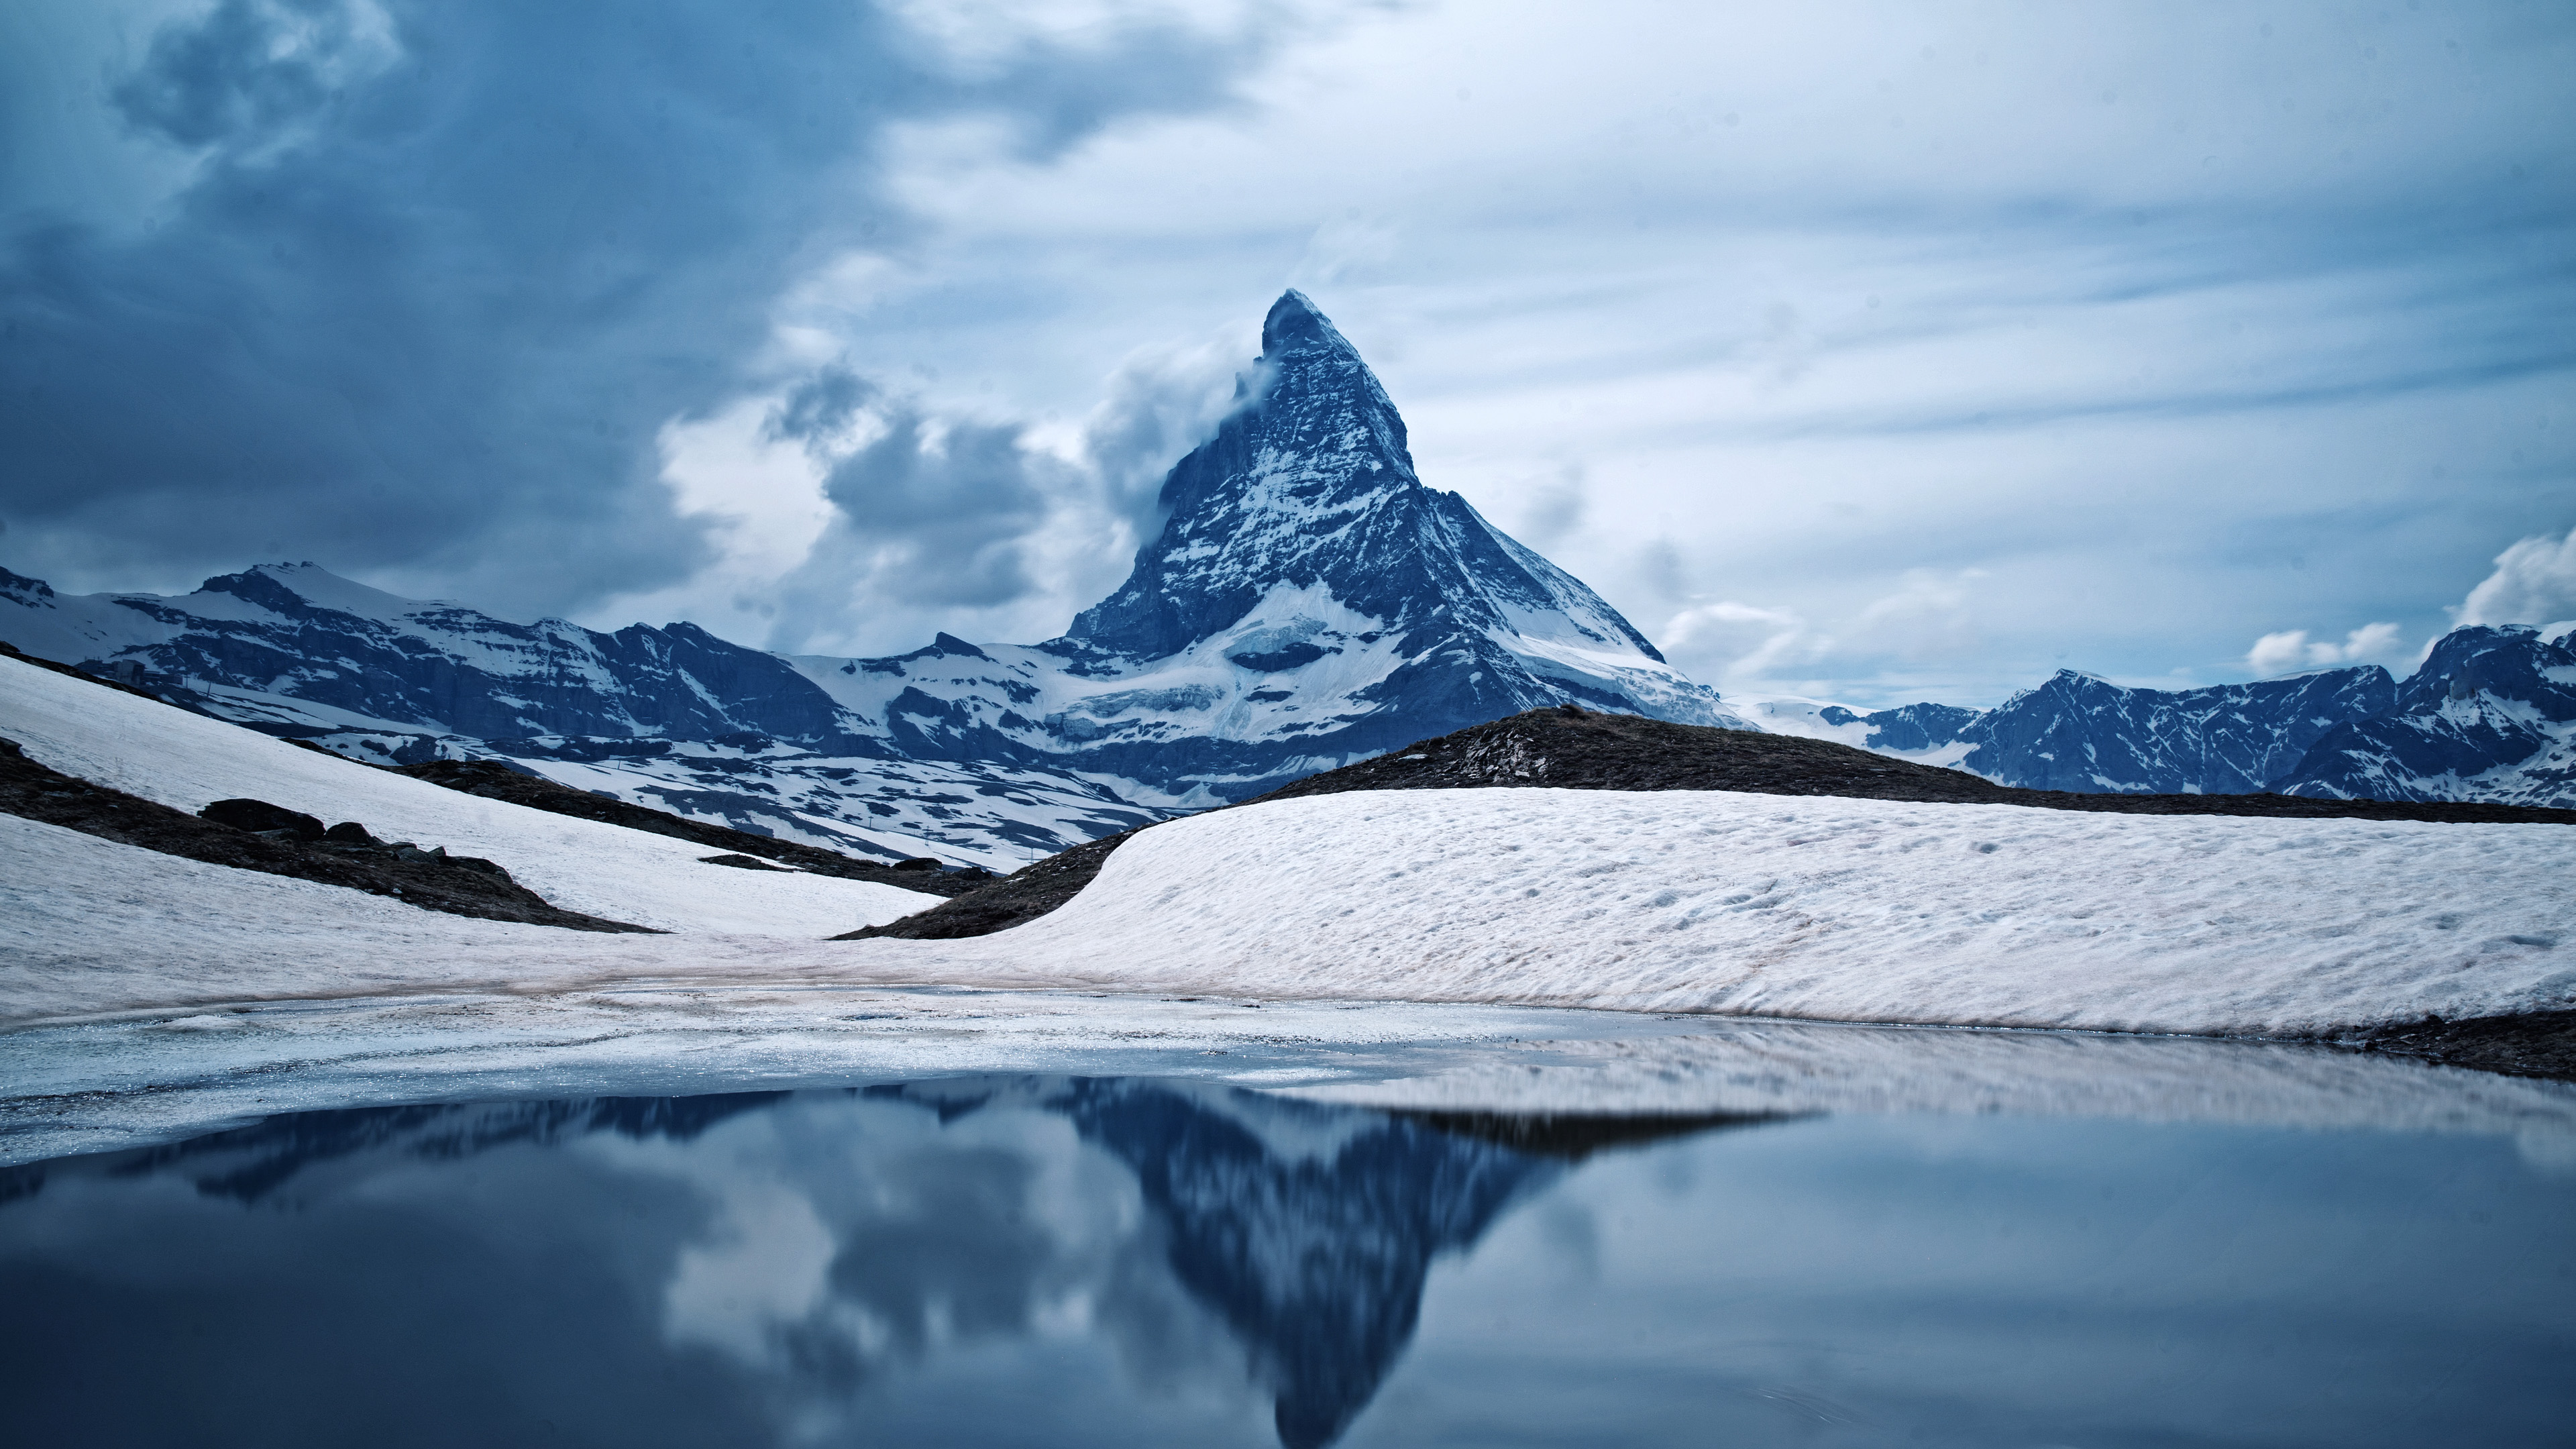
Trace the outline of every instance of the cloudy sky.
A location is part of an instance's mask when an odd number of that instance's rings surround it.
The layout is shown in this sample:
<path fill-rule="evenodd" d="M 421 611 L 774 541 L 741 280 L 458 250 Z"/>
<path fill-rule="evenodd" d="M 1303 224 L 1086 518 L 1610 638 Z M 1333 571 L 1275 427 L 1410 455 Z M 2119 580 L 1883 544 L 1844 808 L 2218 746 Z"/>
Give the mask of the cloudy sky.
<path fill-rule="evenodd" d="M 1281 288 L 1304 288 L 1363 350 L 1408 418 L 1420 472 L 1587 580 L 1704 681 L 1851 700 L 1988 703 L 2063 666 L 2153 685 L 2201 684 L 2363 658 L 2403 667 L 2450 624 L 2576 618 L 2576 14 L 2561 4 L 2152 4 L 858 3 L 517 5 L 389 0 L 19 0 L 0 19 L 0 565 L 72 589 L 180 589 L 255 561 L 303 558 L 396 591 L 605 626 L 688 617 L 744 642 L 815 653 L 907 650 L 937 630 L 1024 643 L 1051 636 L 1122 577 L 1163 470 L 1210 427 Z"/>

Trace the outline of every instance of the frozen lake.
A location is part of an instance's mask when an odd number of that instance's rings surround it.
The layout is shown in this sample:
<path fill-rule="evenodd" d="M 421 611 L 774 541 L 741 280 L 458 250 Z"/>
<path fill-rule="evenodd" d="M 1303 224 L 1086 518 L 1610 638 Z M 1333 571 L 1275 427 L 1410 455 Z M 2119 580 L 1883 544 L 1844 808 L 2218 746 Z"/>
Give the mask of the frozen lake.
<path fill-rule="evenodd" d="M 2308 1049 L 2032 1033 L 1912 1031 L 1378 1006 L 1305 1006 L 949 993 L 530 1003 L 414 1000 L 121 1020 L 0 1036 L 9 1162 L 0 1172 L 0 1348 L 12 1421 L 28 1443 L 781 1445 L 2392 1444 L 2552 1442 L 2576 1411 L 2576 1090 Z"/>

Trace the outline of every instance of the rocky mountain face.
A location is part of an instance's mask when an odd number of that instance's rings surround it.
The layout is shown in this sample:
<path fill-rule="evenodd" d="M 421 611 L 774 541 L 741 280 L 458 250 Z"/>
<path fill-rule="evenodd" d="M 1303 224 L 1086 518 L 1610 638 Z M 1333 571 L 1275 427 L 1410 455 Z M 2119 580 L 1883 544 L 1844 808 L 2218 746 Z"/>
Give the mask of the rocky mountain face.
<path fill-rule="evenodd" d="M 2318 739 L 2293 770 L 2273 784 L 2283 793 L 2321 797 L 2402 800 L 2485 800 L 2513 804 L 2576 806 L 2576 632 L 2545 641 L 2533 627 L 2506 626 L 2461 628 L 2439 640 L 2421 668 L 2397 690 L 2392 709 L 2338 726 Z"/>
<path fill-rule="evenodd" d="M 2002 782 L 2034 788 L 2129 793 L 2253 793 L 2295 768 L 2310 747 L 2336 726 L 2385 712 L 2394 701 L 2395 685 L 2383 668 L 2367 666 L 2284 679 L 2172 692 L 2125 688 L 2067 670 L 1966 725 L 1956 737 L 1972 744 L 1958 766 Z"/>
<path fill-rule="evenodd" d="M 1128 581 L 1056 639 L 1034 647 L 974 646 L 945 636 L 915 654 L 872 660 L 799 658 L 792 662 L 911 759 L 1050 761 L 1148 782 L 1198 805 L 1246 798 L 1285 781 L 1523 708 L 1567 701 L 1695 723 L 1742 725 L 1715 693 L 1676 672 L 1635 628 L 1584 585 L 1494 528 L 1457 495 L 1426 488 L 1416 476 L 1401 417 L 1351 344 L 1299 293 L 1287 293 L 1265 320 L 1261 380 L 1213 437 L 1174 466 L 1161 493 L 1167 524 L 1139 553 Z"/>
<path fill-rule="evenodd" d="M 408 600 L 365 587 L 307 564 L 263 566 L 207 580 L 194 594 L 173 598 L 141 594 L 62 596 L 38 581 L 0 571 L 1 636 L 29 653 L 65 662 L 118 664 L 199 692 L 245 722 L 445 734 L 481 739 L 586 736 L 710 739 L 741 733 L 827 741 L 841 732 L 835 707 L 780 658 L 725 642 L 688 623 L 604 633 L 552 619 L 521 626 L 452 602 Z"/>
<path fill-rule="evenodd" d="M 1716 723 L 1725 715 L 1714 693 L 1685 681 L 1635 628 L 1580 582 L 1492 527 L 1458 495 L 1425 488 L 1416 476 L 1402 419 L 1354 348 L 1300 293 L 1288 292 L 1265 320 L 1263 365 L 1272 372 L 1267 389 L 1171 471 L 1161 498 L 1170 522 L 1139 555 L 1129 581 L 1046 647 L 1088 674 L 1114 673 L 1215 656 L 1249 677 L 1243 697 L 1277 693 L 1331 659 L 1332 691 L 1292 690 L 1309 710 L 1333 700 L 1342 711 L 1327 727 L 1296 719 L 1269 721 L 1271 734 L 1363 732 L 1379 748 L 1421 737 L 1419 725 L 1445 714 L 1467 722 L 1568 699 Z"/>
<path fill-rule="evenodd" d="M 1119 588 L 1045 644 L 977 644 L 942 633 L 924 648 L 882 659 L 777 655 L 729 643 L 687 623 L 599 632 L 558 620 L 514 624 L 455 603 L 402 600 L 302 563 L 215 577 L 189 596 L 60 596 L 43 582 L 0 571 L 0 641 L 152 688 L 203 712 L 380 763 L 496 757 L 569 785 L 754 832 L 884 858 L 924 855 L 999 868 L 1186 810 L 1240 799 L 1413 742 L 1549 704 L 1827 738 L 2020 786 L 2077 791 L 2314 794 L 2576 805 L 2568 644 L 2515 628 L 2455 632 L 2402 687 L 2376 666 L 2180 692 L 2130 689 L 2069 670 L 1989 711 L 1926 703 L 1865 713 L 1809 700 L 1726 700 L 1685 678 L 1593 591 L 1417 477 L 1401 416 L 1350 342 L 1293 290 L 1267 314 L 1260 362 L 1234 412 L 1168 475 L 1161 498 L 1168 519 Z"/>
<path fill-rule="evenodd" d="M 1737 706 L 1763 728 L 1836 740 L 1912 760 L 1964 769 L 2005 785 L 2084 792 L 2153 793 L 2281 793 L 2326 798 L 2576 806 L 2576 635 L 2547 640 L 2533 627 L 2480 627 L 2458 629 L 2437 642 L 2420 667 L 2402 684 L 2376 665 L 2330 670 L 2288 678 L 2184 691 L 2133 689 L 2069 670 L 1985 712 L 1927 703 L 1867 713 L 1807 701 L 1744 700 Z"/>
<path fill-rule="evenodd" d="M 1304 297 L 1291 291 L 1270 310 L 1254 385 L 1212 438 L 1173 468 L 1161 495 L 1168 518 L 1122 587 L 1044 645 L 976 644 L 945 634 L 912 653 L 873 659 L 775 655 L 729 643 L 687 623 L 599 632 L 554 619 L 517 625 L 454 603 L 401 600 L 306 564 L 264 566 L 210 580 L 190 596 L 60 596 L 40 581 L 0 574 L 0 637 L 31 654 L 143 681 L 204 712 L 378 762 L 501 757 L 565 783 L 740 828 L 866 853 L 1006 866 L 1183 809 L 1244 798 L 1298 777 L 1529 707 L 1566 701 L 1687 722 L 1742 725 L 1711 690 L 1690 682 L 1594 592 L 1416 476 L 1400 415 L 1354 348 Z"/>

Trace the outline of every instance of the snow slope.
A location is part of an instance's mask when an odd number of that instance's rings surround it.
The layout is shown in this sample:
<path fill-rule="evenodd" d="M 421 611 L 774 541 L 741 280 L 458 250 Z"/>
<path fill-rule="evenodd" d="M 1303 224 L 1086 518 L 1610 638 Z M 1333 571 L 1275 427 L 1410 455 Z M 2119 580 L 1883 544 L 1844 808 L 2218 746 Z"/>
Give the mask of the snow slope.
<path fill-rule="evenodd" d="M 1516 789 L 1328 795 L 1208 814 L 1154 828 L 1118 851 L 1091 889 L 1051 916 L 994 937 L 952 942 L 603 937 L 424 915 L 348 892 L 203 867 L 22 821 L 0 820 L 0 904 L 19 941 L 0 969 L 0 1012 L 17 1019 L 182 1003 L 478 986 L 537 992 L 618 980 L 927 983 L 1295 998 L 1505 1003 L 1779 1015 L 1818 1019 L 2275 1034 L 2576 1005 L 2576 963 L 2562 953 L 2576 908 L 2576 831 L 2561 827 L 2136 816 L 1703 792 L 1637 793 Z M 743 887 L 796 880 L 741 874 Z"/>
<path fill-rule="evenodd" d="M 354 819 L 383 840 L 407 840 L 496 861 L 520 882 L 564 909 L 680 932 L 727 932 L 811 938 L 897 917 L 927 905 L 933 898 L 885 885 L 789 872 L 757 872 L 704 864 L 705 846 L 470 796 L 295 746 L 250 730 L 0 658 L 0 732 L 48 767 L 192 813 L 216 799 L 250 796 L 314 815 L 328 823 Z M 270 880 L 220 869 L 221 878 Z M 11 851 L 12 874 L 25 864 Z M 331 894 L 373 899 L 314 885 Z M 394 905 L 409 917 L 428 914 Z"/>
<path fill-rule="evenodd" d="M 2257 1033 L 2575 1006 L 2576 831 L 2563 827 L 2161 817 L 1722 793 L 1504 789 L 1333 794 L 1204 815 L 1158 827 L 1121 848 L 1082 897 L 1037 923 L 975 942 L 858 942 L 857 963 L 973 981 L 983 972 L 1134 989 L 1552 1004 L 1878 1021 Z"/>

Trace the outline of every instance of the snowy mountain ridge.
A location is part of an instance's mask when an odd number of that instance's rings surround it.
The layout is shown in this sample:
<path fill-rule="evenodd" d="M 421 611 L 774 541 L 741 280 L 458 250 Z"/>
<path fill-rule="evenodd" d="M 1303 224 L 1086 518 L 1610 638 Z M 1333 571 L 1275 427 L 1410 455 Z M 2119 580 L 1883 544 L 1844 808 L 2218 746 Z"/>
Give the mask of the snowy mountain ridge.
<path fill-rule="evenodd" d="M 2280 787 L 2286 793 L 2320 797 L 2404 800 L 2472 799 L 2531 805 L 2576 805 L 2576 630 L 2545 641 L 2535 627 L 2463 627 L 2437 641 L 2422 667 L 2398 689 L 2392 710 L 2345 724 L 2321 737 Z"/>
<path fill-rule="evenodd" d="M 1786 696 L 1727 699 L 1685 677 L 1599 595 L 1417 475 L 1402 418 L 1356 348 L 1294 290 L 1265 318 L 1262 355 L 1233 412 L 1166 476 L 1163 524 L 1120 587 L 1041 645 L 976 644 L 942 632 L 925 648 L 883 658 L 767 654 L 683 623 L 600 632 L 555 619 L 513 624 L 454 602 L 404 600 L 299 563 L 215 577 L 187 596 L 57 594 L 43 582 L 0 571 L 0 637 L 29 653 L 145 681 L 188 708 L 369 760 L 496 756 L 576 787 L 834 849 L 1002 866 L 1173 814 L 1246 798 L 1300 777 L 1537 706 L 1568 702 L 1687 723 L 1811 735 L 2031 788 L 2154 793 L 2298 793 L 2576 805 L 2569 643 L 2515 628 L 2454 633 L 2403 687 L 2375 665 L 2180 692 L 2134 689 L 2068 670 L 1988 711 L 1925 702 L 1870 712 Z"/>
<path fill-rule="evenodd" d="M 1119 590 L 1078 616 L 1064 636 L 1037 646 L 971 645 L 943 636 L 930 649 L 886 660 L 796 658 L 800 671 L 911 757 L 954 760 L 1081 760 L 1083 767 L 1153 783 L 1193 804 L 1216 804 L 1436 734 L 1540 705 L 1571 701 L 1687 722 L 1743 727 L 1715 693 L 1675 671 L 1637 630 L 1587 587 L 1490 525 L 1460 497 L 1425 487 L 1416 476 L 1401 418 L 1353 346 L 1294 290 L 1272 307 L 1262 337 L 1265 383 L 1169 473 L 1160 499 L 1169 517 Z"/>
<path fill-rule="evenodd" d="M 2280 793 L 2315 797 L 2576 806 L 2576 632 L 2547 639 L 2530 626 L 2464 626 L 2437 640 L 2420 667 L 2402 684 L 2377 665 L 2322 670 L 2274 679 L 2180 691 L 2139 690 L 2069 669 L 1987 711 L 1924 703 L 1865 713 L 1819 701 L 1786 696 L 1732 696 L 1730 705 L 1764 730 L 1828 739 L 2025 788 L 2128 793 Z"/>
<path fill-rule="evenodd" d="M 30 653 L 150 681 L 193 709 L 367 759 L 497 756 L 578 787 L 834 848 L 1004 865 L 1178 812 L 1244 798 L 1298 777 L 1534 706 L 1569 701 L 1695 723 L 1746 727 L 1711 690 L 1687 680 L 1597 594 L 1416 476 L 1400 414 L 1354 348 L 1300 293 L 1286 293 L 1266 318 L 1258 387 L 1165 480 L 1166 522 L 1122 587 L 1044 645 L 975 644 L 943 633 L 924 649 L 879 659 L 775 655 L 731 644 L 687 623 L 600 632 L 555 619 L 517 625 L 453 603 L 402 600 L 306 565 L 265 565 L 211 580 L 190 596 L 60 596 L 40 581 L 0 573 L 0 636 Z"/>
<path fill-rule="evenodd" d="M 452 603 L 400 600 L 305 564 L 264 566 L 213 579 L 192 595 L 59 595 L 41 582 L 0 571 L 0 637 L 28 652 L 145 684 L 176 704 L 266 733 L 313 742 L 364 762 L 413 763 L 434 758 L 503 758 L 571 786 L 778 837 L 888 860 L 921 854 L 998 867 L 1171 814 L 1178 800 L 1139 782 L 1057 768 L 905 759 L 888 744 L 888 731 L 844 710 L 787 660 L 723 641 L 689 624 L 601 633 L 554 619 L 521 626 Z"/>

